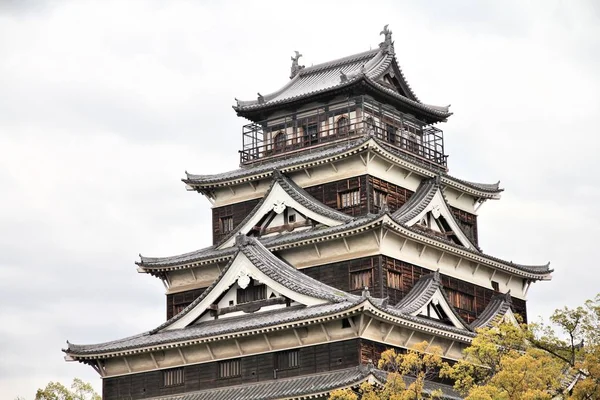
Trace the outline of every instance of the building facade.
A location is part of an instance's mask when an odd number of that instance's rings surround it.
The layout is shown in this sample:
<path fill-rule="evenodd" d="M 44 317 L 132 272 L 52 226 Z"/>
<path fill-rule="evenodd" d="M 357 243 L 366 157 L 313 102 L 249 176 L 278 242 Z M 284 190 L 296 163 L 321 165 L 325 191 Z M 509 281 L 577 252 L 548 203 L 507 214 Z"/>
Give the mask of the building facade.
<path fill-rule="evenodd" d="M 526 296 L 531 282 L 552 279 L 549 265 L 522 265 L 488 255 L 479 248 L 477 209 L 484 202 L 501 198 L 500 184 L 475 183 L 449 175 L 442 131 L 438 126 L 452 115 L 447 107 L 428 105 L 417 98 L 396 60 L 392 33 L 385 27 L 378 48 L 307 68 L 299 64 L 300 53 L 292 57 L 291 78 L 279 91 L 248 101 L 237 100 L 234 110 L 250 122 L 243 127 L 239 169 L 215 175 L 186 174 L 183 180 L 189 190 L 203 194 L 212 204 L 213 244 L 205 248 L 172 257 L 141 257 L 137 271 L 160 278 L 166 286 L 166 322 L 149 332 L 111 342 L 91 345 L 67 344 L 66 359 L 89 364 L 103 379 L 103 399 L 112 400 L 161 398 L 194 399 L 293 399 L 326 397 L 331 390 L 356 386 L 365 381 L 384 383 L 386 374 L 371 365 L 386 348 L 406 349 L 424 340 L 441 347 L 446 360 L 458 360 L 475 335 L 475 330 L 501 318 L 514 320 L 516 313 L 527 319 Z M 448 399 L 459 397 L 447 384 L 430 382 L 426 390 L 441 388 Z"/>

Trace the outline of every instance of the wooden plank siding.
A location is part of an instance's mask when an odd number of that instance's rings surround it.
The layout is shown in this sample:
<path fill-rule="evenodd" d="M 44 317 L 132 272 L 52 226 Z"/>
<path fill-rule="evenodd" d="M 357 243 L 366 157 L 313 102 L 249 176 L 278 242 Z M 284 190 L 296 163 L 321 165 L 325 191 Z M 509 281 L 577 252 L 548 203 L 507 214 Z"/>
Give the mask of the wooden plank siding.
<path fill-rule="evenodd" d="M 167 320 L 171 318 L 184 308 L 190 304 L 204 292 L 206 288 L 198 288 L 196 289 L 190 290 L 172 294 L 167 294 L 166 297 L 167 304 L 166 311 Z"/>
<path fill-rule="evenodd" d="M 163 371 L 159 370 L 119 377 L 107 378 L 103 379 L 103 400 L 135 400 L 158 396 L 171 395 L 206 389 L 210 389 L 255 382 L 286 378 L 346 368 L 358 365 L 360 361 L 359 344 L 358 338 L 351 340 L 313 346 L 309 346 L 298 349 L 299 353 L 299 366 L 291 369 L 275 371 L 277 352 L 239 358 L 241 362 L 241 372 L 239 376 L 225 379 L 218 377 L 218 362 L 190 365 L 184 366 L 184 382 L 180 385 L 169 387 L 162 387 Z"/>
<path fill-rule="evenodd" d="M 224 218 L 230 217 L 234 220 L 232 224 L 234 229 L 239 225 L 254 208 L 261 199 L 254 199 L 247 201 L 220 207 L 216 207 L 212 209 L 213 240 L 213 244 L 217 244 L 225 237 L 228 232 L 223 232 L 221 225 L 221 219 Z"/>

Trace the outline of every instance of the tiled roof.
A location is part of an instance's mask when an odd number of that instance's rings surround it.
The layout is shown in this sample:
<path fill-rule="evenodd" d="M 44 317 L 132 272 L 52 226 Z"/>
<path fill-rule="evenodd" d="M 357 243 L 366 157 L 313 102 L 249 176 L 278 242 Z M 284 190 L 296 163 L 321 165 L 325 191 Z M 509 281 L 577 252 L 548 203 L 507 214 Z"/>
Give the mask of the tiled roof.
<path fill-rule="evenodd" d="M 325 217 L 341 222 L 350 222 L 353 218 L 322 203 L 316 200 L 303 189 L 294 183 L 293 181 L 277 170 L 273 170 L 273 180 L 269 188 L 264 196 L 249 214 L 245 217 L 243 221 L 238 224 L 238 227 L 242 227 L 253 218 L 256 212 L 262 207 L 264 202 L 268 197 L 275 184 L 279 184 L 282 189 L 293 199 L 303 206 L 312 211 Z M 238 233 L 240 229 L 234 229 L 221 240 L 217 246 L 218 247 L 225 243 Z"/>
<path fill-rule="evenodd" d="M 214 188 L 247 181 L 262 179 L 271 175 L 276 169 L 285 173 L 324 163 L 329 160 L 343 158 L 358 153 L 376 145 L 387 153 L 392 154 L 390 146 L 380 139 L 369 135 L 365 135 L 356 139 L 335 143 L 329 146 L 308 149 L 291 157 L 281 158 L 261 163 L 257 163 L 235 170 L 213 175 L 200 175 L 187 173 L 182 181 L 200 190 Z M 443 171 L 404 152 L 394 151 L 393 157 L 403 160 L 415 166 L 415 169 L 431 177 L 439 175 L 442 183 L 457 190 L 464 191 L 474 191 L 475 195 L 485 198 L 498 198 L 499 193 L 503 191 L 499 186 L 499 182 L 491 184 L 472 182 L 456 178 Z"/>
<path fill-rule="evenodd" d="M 421 213 L 431 201 L 440 185 L 438 178 L 431 178 L 427 179 L 423 179 L 414 194 L 410 197 L 408 201 L 392 214 L 392 218 L 399 223 L 403 224 L 406 223 Z"/>
<path fill-rule="evenodd" d="M 510 291 L 504 294 L 498 294 L 492 297 L 492 298 L 487 306 L 477 319 L 470 324 L 470 327 L 474 330 L 478 328 L 491 327 L 497 320 L 505 315 L 507 311 L 511 309 L 512 302 Z"/>
<path fill-rule="evenodd" d="M 261 238 L 260 240 L 268 249 L 283 247 L 309 240 L 331 235 L 337 235 L 347 231 L 352 231 L 358 229 L 368 229 L 369 226 L 383 223 L 384 216 L 369 214 L 341 225 L 324 228 L 316 228 L 288 233 L 276 236 Z M 530 265 L 520 264 L 505 260 L 483 253 L 476 249 L 471 250 L 462 246 L 415 228 L 398 223 L 402 228 L 409 230 L 412 234 L 436 241 L 445 245 L 481 258 L 485 260 L 503 265 L 505 270 L 511 268 L 536 276 L 550 274 L 553 270 L 549 268 L 549 263 L 541 265 Z M 230 249 L 216 250 L 213 246 L 180 256 L 157 258 L 144 258 L 151 261 L 140 265 L 149 270 L 168 267 L 185 263 L 196 262 L 203 259 L 213 259 L 233 251 Z M 396 222 L 392 216 L 388 216 L 392 221 Z"/>
<path fill-rule="evenodd" d="M 386 383 L 387 373 L 369 366 L 358 366 L 349 368 L 290 378 L 251 383 L 223 388 L 209 389 L 177 395 L 171 395 L 152 398 L 151 400 L 259 400 L 324 398 L 333 390 L 358 386 L 372 375 L 380 385 Z M 451 400 L 463 399 L 451 386 L 429 381 L 425 381 L 424 393 L 430 393 L 436 390 L 442 390 L 442 399 Z M 408 377 L 403 378 L 408 385 L 415 379 Z"/>
<path fill-rule="evenodd" d="M 319 305 L 307 307 L 303 306 L 295 306 L 274 310 L 202 322 L 182 329 L 165 330 L 159 332 L 155 330 L 141 334 L 105 343 L 86 345 L 80 345 L 69 343 L 65 352 L 71 355 L 81 357 L 81 356 L 120 352 L 152 346 L 158 346 L 171 343 L 192 341 L 239 332 L 257 330 L 266 327 L 328 315 L 346 310 L 356 305 L 352 302 L 347 301 L 338 303 Z"/>
<path fill-rule="evenodd" d="M 444 120 L 452 114 L 447 107 L 434 106 L 423 104 L 416 96 L 407 81 L 394 56 L 394 51 L 393 46 L 381 46 L 377 49 L 356 54 L 306 68 L 302 68 L 288 83 L 275 92 L 247 101 L 237 100 L 237 105 L 233 108 L 241 115 L 250 111 L 258 110 L 303 99 L 320 94 L 353 86 L 361 82 L 366 82 L 378 91 L 383 92 L 412 107 L 427 112 L 440 120 Z M 400 93 L 378 82 L 391 67 L 394 71 L 404 93 Z"/>

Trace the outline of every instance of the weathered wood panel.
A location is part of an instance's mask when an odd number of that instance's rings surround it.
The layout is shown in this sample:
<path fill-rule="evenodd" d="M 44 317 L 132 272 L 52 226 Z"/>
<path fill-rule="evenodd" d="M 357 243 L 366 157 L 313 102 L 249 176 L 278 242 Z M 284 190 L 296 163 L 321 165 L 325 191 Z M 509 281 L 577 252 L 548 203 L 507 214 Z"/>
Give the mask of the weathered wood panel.
<path fill-rule="evenodd" d="M 218 244 L 221 240 L 228 232 L 223 232 L 220 219 L 230 217 L 233 219 L 233 228 L 234 230 L 254 208 L 260 199 L 251 200 L 221 207 L 216 207 L 212 209 L 213 240 L 213 244 Z"/>
<path fill-rule="evenodd" d="M 204 292 L 206 288 L 199 288 L 191 290 L 173 294 L 167 294 L 166 297 L 167 304 L 166 311 L 167 320 L 171 318 L 190 304 Z"/>

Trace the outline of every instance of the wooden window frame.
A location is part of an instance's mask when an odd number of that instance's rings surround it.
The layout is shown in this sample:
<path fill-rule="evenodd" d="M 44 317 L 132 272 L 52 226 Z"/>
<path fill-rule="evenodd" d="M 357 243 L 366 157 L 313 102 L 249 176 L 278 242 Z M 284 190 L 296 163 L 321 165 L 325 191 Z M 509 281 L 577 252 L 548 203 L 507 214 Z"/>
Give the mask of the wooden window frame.
<path fill-rule="evenodd" d="M 340 209 L 352 208 L 360 205 L 360 187 L 355 189 L 348 190 L 338 193 L 338 205 Z"/>
<path fill-rule="evenodd" d="M 161 388 L 165 388 L 172 387 L 181 386 L 185 384 L 185 372 L 183 367 L 176 368 L 162 370 Z"/>
<path fill-rule="evenodd" d="M 381 208 L 388 204 L 388 193 L 384 191 L 377 189 L 373 189 L 373 205 L 376 207 Z"/>
<path fill-rule="evenodd" d="M 398 290 L 402 290 L 403 288 L 402 273 L 403 272 L 395 270 L 389 269 L 387 271 L 387 284 L 388 288 Z"/>
<path fill-rule="evenodd" d="M 238 359 L 233 359 L 225 360 L 217 362 L 217 370 L 218 368 L 217 375 L 218 379 L 228 379 L 232 378 L 241 377 L 241 358 L 236 358 Z"/>
<path fill-rule="evenodd" d="M 251 284 L 244 289 L 237 289 L 236 298 L 237 304 L 245 304 L 256 301 L 265 300 L 267 299 L 267 288 L 265 284 L 255 285 Z"/>
<path fill-rule="evenodd" d="M 223 216 L 219 218 L 219 226 L 222 234 L 227 234 L 234 230 L 233 215 L 229 215 L 227 216 Z"/>
<path fill-rule="evenodd" d="M 355 271 L 351 271 L 349 275 L 350 279 L 350 285 L 349 283 L 350 290 L 362 290 L 366 288 L 372 288 L 373 280 L 373 268 L 366 269 L 360 269 Z M 355 279 L 353 279 L 357 276 L 361 276 L 360 280 L 361 284 L 355 284 Z M 367 284 L 364 284 L 364 276 L 367 276 L 366 274 L 368 274 Z"/>
<path fill-rule="evenodd" d="M 289 370 L 293 369 L 300 368 L 300 353 L 299 349 L 292 350 L 282 351 L 275 354 L 275 369 L 280 371 Z"/>

